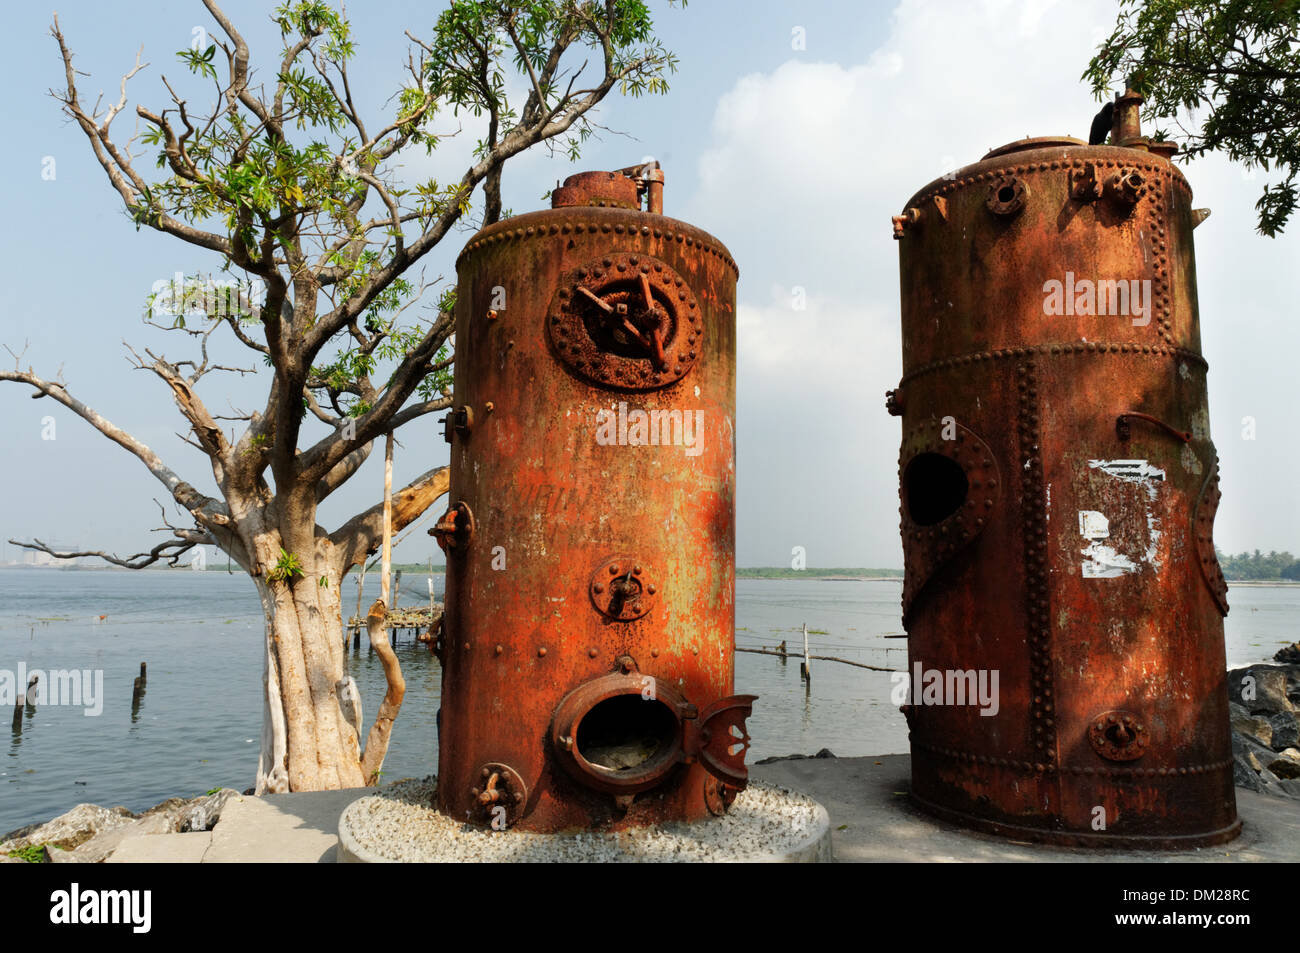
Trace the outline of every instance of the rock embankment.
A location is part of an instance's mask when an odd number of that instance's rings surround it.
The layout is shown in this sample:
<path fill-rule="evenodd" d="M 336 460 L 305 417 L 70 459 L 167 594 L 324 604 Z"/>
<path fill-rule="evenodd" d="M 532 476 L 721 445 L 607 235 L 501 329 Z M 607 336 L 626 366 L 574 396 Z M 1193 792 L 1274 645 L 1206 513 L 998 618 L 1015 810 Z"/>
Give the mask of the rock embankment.
<path fill-rule="evenodd" d="M 126 837 L 144 834 L 164 834 L 211 830 L 216 824 L 227 801 L 240 792 L 224 787 L 207 795 L 188 799 L 173 797 L 138 815 L 122 807 L 106 808 L 92 804 L 80 804 L 63 815 L 43 824 L 25 826 L 0 838 L 0 862 L 31 860 L 65 863 L 98 863 L 106 860 Z M 15 852 L 23 852 L 23 857 L 10 856 Z"/>
<path fill-rule="evenodd" d="M 1229 670 L 1228 689 L 1233 751 L 1235 760 L 1234 779 L 1237 786 L 1263 793 L 1300 799 L 1300 664 L 1277 664 L 1259 663 L 1243 668 Z"/>

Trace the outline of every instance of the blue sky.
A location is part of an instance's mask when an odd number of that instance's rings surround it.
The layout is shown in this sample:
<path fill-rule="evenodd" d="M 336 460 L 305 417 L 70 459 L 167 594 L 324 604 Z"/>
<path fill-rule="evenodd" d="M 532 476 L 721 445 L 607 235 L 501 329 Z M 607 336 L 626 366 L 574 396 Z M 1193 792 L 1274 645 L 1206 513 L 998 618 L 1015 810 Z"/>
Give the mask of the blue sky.
<path fill-rule="evenodd" d="M 883 394 L 900 376 L 897 255 L 888 220 L 921 185 L 998 145 L 1029 135 L 1084 135 L 1097 105 L 1078 77 L 1114 18 L 1114 2 L 1015 3 L 986 0 L 907 0 L 901 3 L 694 2 L 684 10 L 654 3 L 658 33 L 681 60 L 667 97 L 605 100 L 596 119 L 611 131 L 588 145 L 576 166 L 537 151 L 506 167 L 504 203 L 518 213 L 545 206 L 541 194 L 574 170 L 622 167 L 647 155 L 659 158 L 667 174 L 665 212 L 705 228 L 726 243 L 739 263 L 738 560 L 741 565 L 786 565 L 793 546 L 805 546 L 811 566 L 899 566 L 896 470 L 899 422 L 884 413 Z M 128 367 L 123 340 L 180 357 L 183 343 L 141 324 L 141 306 L 153 283 L 178 271 L 213 270 L 216 260 L 130 224 L 85 141 L 45 91 L 63 83 L 48 10 L 20 4 L 7 16 L 5 120 L 12 137 L 0 155 L 9 223 L 0 259 L 6 294 L 0 337 L 43 377 L 62 372 L 72 393 L 152 446 L 186 479 L 210 489 L 206 459 L 176 438 L 180 418 L 160 380 Z M 1269 241 L 1254 234 L 1253 204 L 1264 180 L 1214 156 L 1185 169 L 1201 205 L 1215 213 L 1196 233 L 1203 347 L 1210 364 L 1211 427 L 1222 459 L 1224 496 L 1215 533 L 1221 548 L 1300 549 L 1300 514 L 1293 487 L 1300 460 L 1293 367 L 1300 337 L 1289 279 L 1297 264 L 1297 235 Z M 162 489 L 137 461 L 52 401 L 31 401 L 17 384 L 0 386 L 0 438 L 9 451 L 0 503 L 0 534 L 131 553 L 154 545 Z M 165 103 L 159 75 L 183 77 L 174 52 L 190 45 L 194 29 L 216 30 L 199 2 L 62 5 L 59 20 L 81 70 L 83 97 L 102 89 L 113 99 L 140 46 L 149 65 L 128 87 L 131 104 L 113 127 L 125 139 L 137 104 Z M 358 99 L 372 117 L 385 116 L 405 58 L 404 28 L 425 35 L 441 5 L 373 2 L 350 8 L 359 49 L 353 71 Z M 397 484 L 448 458 L 432 417 L 401 431 Z M 251 42 L 254 67 L 269 70 L 281 47 L 264 3 L 231 2 L 226 9 Z M 382 476 L 378 454 L 321 513 L 329 528 L 378 499 Z M 411 162 L 410 176 L 457 177 L 469 163 L 474 129 L 471 122 L 431 159 Z M 202 393 L 215 413 L 261 405 L 262 383 L 213 376 Z M 428 261 L 425 275 L 451 277 L 465 233 L 452 236 Z M 397 553 L 402 560 L 424 561 L 430 542 L 421 529 Z M 55 417 L 57 440 L 41 440 L 44 416 Z M 1256 439 L 1242 439 L 1242 417 L 1255 417 Z M 806 310 L 789 307 L 794 289 L 804 289 Z M 49 156 L 55 178 L 41 177 Z"/>

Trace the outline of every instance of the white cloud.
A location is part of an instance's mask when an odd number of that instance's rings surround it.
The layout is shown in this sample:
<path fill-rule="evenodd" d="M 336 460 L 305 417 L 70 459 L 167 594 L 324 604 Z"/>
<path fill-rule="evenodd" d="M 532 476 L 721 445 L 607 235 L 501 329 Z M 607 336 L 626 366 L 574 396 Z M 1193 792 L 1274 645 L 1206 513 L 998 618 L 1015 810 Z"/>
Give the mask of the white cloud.
<path fill-rule="evenodd" d="M 717 103 L 710 145 L 699 158 L 699 188 L 680 215 L 717 233 L 740 262 L 739 411 L 742 463 L 739 557 L 742 564 L 780 564 L 779 553 L 806 541 L 811 528 L 825 542 L 820 565 L 899 565 L 896 481 L 898 425 L 883 412 L 883 392 L 896 385 L 899 372 L 897 255 L 889 223 L 913 193 L 948 170 L 976 161 L 989 148 L 1027 136 L 1071 134 L 1084 139 L 1098 104 L 1080 78 L 1097 43 L 1114 22 L 1114 3 L 904 0 L 894 13 L 890 36 L 858 64 L 790 60 L 769 72 L 743 75 Z M 1293 304 L 1278 279 L 1294 262 L 1294 238 L 1271 243 L 1253 236 L 1253 205 L 1262 181 L 1247 181 L 1221 158 L 1188 170 L 1200 204 L 1215 205 L 1216 218 L 1196 232 L 1204 340 L 1211 365 L 1210 401 L 1226 477 L 1218 535 L 1224 545 L 1296 548 L 1300 518 L 1288 479 L 1250 472 L 1246 461 L 1262 457 L 1281 474 L 1300 469 L 1300 453 L 1278 411 L 1295 403 L 1289 388 L 1298 333 Z M 1239 438 L 1239 418 L 1251 409 L 1276 429 L 1248 447 Z M 808 311 L 791 312 L 787 296 L 795 284 L 807 290 Z"/>

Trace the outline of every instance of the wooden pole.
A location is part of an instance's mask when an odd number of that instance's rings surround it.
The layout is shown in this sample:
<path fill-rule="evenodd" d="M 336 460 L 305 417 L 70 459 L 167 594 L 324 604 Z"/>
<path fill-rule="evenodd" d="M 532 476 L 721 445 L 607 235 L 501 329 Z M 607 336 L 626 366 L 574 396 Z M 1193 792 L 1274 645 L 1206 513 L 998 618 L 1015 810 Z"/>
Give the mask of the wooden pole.
<path fill-rule="evenodd" d="M 390 430 L 383 439 L 383 554 L 380 560 L 380 600 L 386 613 L 394 609 L 389 604 L 390 574 L 393 569 L 393 434 Z M 374 647 L 373 637 L 369 647 Z M 370 612 L 374 612 L 374 606 L 370 606 Z"/>
<path fill-rule="evenodd" d="M 383 510 L 383 521 L 380 601 L 384 603 L 385 609 L 389 609 L 391 558 L 392 514 L 392 470 L 394 439 L 391 431 L 386 435 Z"/>
<path fill-rule="evenodd" d="M 357 580 L 357 608 L 355 617 L 358 621 L 358 625 L 353 631 L 353 649 L 359 649 L 359 644 L 362 618 L 361 613 L 364 583 L 367 570 L 366 558 L 362 557 L 359 574 Z"/>
<path fill-rule="evenodd" d="M 804 680 L 810 684 L 811 680 L 811 673 L 808 635 L 806 623 L 803 623 L 803 648 L 804 660 L 801 666 L 801 674 Z"/>
<path fill-rule="evenodd" d="M 843 658 L 827 656 L 815 656 L 809 655 L 810 659 L 842 663 L 857 667 L 874 671 L 887 672 L 898 672 L 904 670 L 876 666 Z M 761 654 L 776 657 L 785 660 L 787 655 L 779 651 L 766 648 L 738 647 L 734 650 L 739 653 L 746 653 Z M 802 676 L 802 662 L 801 664 L 801 678 Z"/>

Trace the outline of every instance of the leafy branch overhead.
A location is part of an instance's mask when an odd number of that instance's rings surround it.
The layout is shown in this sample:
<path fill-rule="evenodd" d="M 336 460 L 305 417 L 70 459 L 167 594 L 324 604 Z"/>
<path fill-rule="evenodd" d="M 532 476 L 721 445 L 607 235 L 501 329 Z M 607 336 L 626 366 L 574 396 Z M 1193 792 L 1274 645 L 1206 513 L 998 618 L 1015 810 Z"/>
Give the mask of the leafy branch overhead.
<path fill-rule="evenodd" d="M 1122 0 L 1114 31 L 1100 46 L 1083 76 L 1102 97 L 1115 85 L 1129 84 L 1146 97 L 1145 116 L 1172 123 L 1187 155 L 1194 156 L 1220 150 L 1233 160 L 1279 174 L 1281 180 L 1265 184 L 1257 205 L 1259 232 L 1272 238 L 1282 232 L 1297 206 L 1297 174 L 1300 170 L 1300 0 Z"/>
<path fill-rule="evenodd" d="M 214 0 L 203 1 L 219 29 L 212 42 L 176 54 L 187 75 L 159 77 L 168 102 L 162 107 L 135 106 L 142 130 L 124 143 L 113 138 L 113 120 L 127 108 L 127 84 L 149 65 L 139 58 L 123 78 L 116 103 L 82 101 L 73 56 L 56 19 L 52 30 L 62 58 L 67 88 L 52 92 L 87 137 L 96 158 L 135 223 L 219 254 L 216 271 L 234 276 L 224 282 L 196 275 L 148 300 L 148 323 L 192 335 L 204 348 L 204 361 L 173 361 L 151 353 L 136 364 L 155 373 L 176 392 L 198 446 L 212 457 L 218 481 L 256 489 L 270 474 L 280 489 L 311 485 L 321 500 L 364 461 L 375 437 L 450 404 L 454 291 L 418 276 L 420 261 L 458 224 L 487 224 L 499 218 L 502 168 L 510 158 L 539 143 L 574 154 L 593 129 L 589 111 L 614 88 L 631 95 L 663 92 L 676 60 L 655 38 L 648 10 L 642 0 L 458 0 L 442 13 L 425 38 L 411 32 L 403 79 L 379 122 L 365 119 L 358 108 L 349 69 L 357 50 L 346 17 L 323 0 L 297 0 L 279 6 L 271 17 L 283 41 L 273 62 L 255 69 L 248 44 Z M 232 418 L 210 415 L 196 389 L 200 377 L 222 367 L 206 362 L 207 336 L 220 327 L 257 355 L 275 376 L 264 407 Z M 487 118 L 465 174 L 453 182 L 403 180 L 398 165 L 403 156 L 447 146 L 469 115 Z M 324 436 L 300 446 L 308 414 L 329 428 Z M 244 433 L 230 438 L 216 420 L 243 420 Z M 508 94 L 508 75 L 516 72 L 525 90 L 515 102 Z M 483 188 L 477 220 L 470 223 L 472 196 Z M 152 148 L 154 171 L 142 164 L 140 145 Z M 229 507 L 208 499 L 219 518 Z M 215 530 L 200 508 L 200 527 Z"/>

